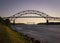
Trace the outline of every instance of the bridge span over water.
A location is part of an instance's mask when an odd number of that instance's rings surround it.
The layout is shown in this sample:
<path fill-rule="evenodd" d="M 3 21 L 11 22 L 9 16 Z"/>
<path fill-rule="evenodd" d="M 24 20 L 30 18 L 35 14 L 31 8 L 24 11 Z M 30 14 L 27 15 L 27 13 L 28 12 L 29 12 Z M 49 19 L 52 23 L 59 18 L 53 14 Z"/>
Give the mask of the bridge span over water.
<path fill-rule="evenodd" d="M 2 17 L 5 19 L 9 19 L 14 22 L 12 23 L 15 23 L 15 20 L 18 18 L 44 18 L 48 24 L 49 19 L 50 20 L 60 21 L 60 17 L 53 17 L 46 14 L 42 12 L 35 10 L 24 10 L 26 11 L 22 11 L 15 14 L 9 17 Z"/>

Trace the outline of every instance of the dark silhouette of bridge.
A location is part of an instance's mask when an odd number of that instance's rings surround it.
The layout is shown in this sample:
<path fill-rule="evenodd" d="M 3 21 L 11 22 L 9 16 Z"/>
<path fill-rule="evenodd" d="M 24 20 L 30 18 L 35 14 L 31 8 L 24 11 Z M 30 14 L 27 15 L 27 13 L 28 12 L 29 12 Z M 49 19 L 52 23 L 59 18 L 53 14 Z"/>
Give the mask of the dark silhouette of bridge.
<path fill-rule="evenodd" d="M 24 10 L 26 11 L 22 11 L 15 14 L 9 17 L 4 17 L 4 19 L 9 19 L 14 22 L 12 23 L 15 23 L 15 20 L 18 18 L 44 18 L 46 21 L 47 24 L 49 21 L 50 20 L 55 20 L 59 21 L 60 19 L 60 17 L 53 17 L 46 14 L 42 12 L 35 10 Z"/>

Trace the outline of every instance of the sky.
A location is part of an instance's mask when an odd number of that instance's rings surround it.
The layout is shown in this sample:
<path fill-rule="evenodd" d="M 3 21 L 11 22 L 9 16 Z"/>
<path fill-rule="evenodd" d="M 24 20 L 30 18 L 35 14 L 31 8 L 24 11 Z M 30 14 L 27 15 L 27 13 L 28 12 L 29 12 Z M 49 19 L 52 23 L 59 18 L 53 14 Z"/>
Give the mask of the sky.
<path fill-rule="evenodd" d="M 60 17 L 60 0 L 0 0 L 0 16 L 4 16 L 2 17 L 6 16 L 5 17 L 11 16 L 21 11 L 28 10 L 35 10 L 43 12 L 47 14 L 48 15 L 55 17 Z M 40 20 L 38 19 L 36 22 L 38 22 Z M 24 22 L 27 22 L 25 19 L 24 20 Z M 19 20 L 23 21 L 22 19 Z M 18 20 L 17 19 L 17 21 L 18 21 Z"/>

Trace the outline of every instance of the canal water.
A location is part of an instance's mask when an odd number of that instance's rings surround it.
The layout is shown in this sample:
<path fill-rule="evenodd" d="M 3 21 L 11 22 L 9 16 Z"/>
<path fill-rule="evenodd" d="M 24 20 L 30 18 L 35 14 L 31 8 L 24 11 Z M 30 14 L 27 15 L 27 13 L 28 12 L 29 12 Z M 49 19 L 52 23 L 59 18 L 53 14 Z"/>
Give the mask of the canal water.
<path fill-rule="evenodd" d="M 12 25 L 12 27 L 11 25 L 12 29 L 18 32 L 20 32 L 24 34 L 30 36 L 28 37 L 32 37 L 36 40 L 39 40 L 44 43 L 60 43 L 60 25 Z"/>

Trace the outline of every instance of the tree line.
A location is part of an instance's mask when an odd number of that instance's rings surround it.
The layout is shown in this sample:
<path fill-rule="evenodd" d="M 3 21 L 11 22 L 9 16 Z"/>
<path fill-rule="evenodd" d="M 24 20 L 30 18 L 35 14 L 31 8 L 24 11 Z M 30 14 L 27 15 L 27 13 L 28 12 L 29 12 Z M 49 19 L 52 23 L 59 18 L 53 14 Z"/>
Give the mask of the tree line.
<path fill-rule="evenodd" d="M 1 23 L 8 26 L 10 25 L 10 20 L 8 19 L 3 19 L 1 16 L 0 19 L 0 23 Z"/>

